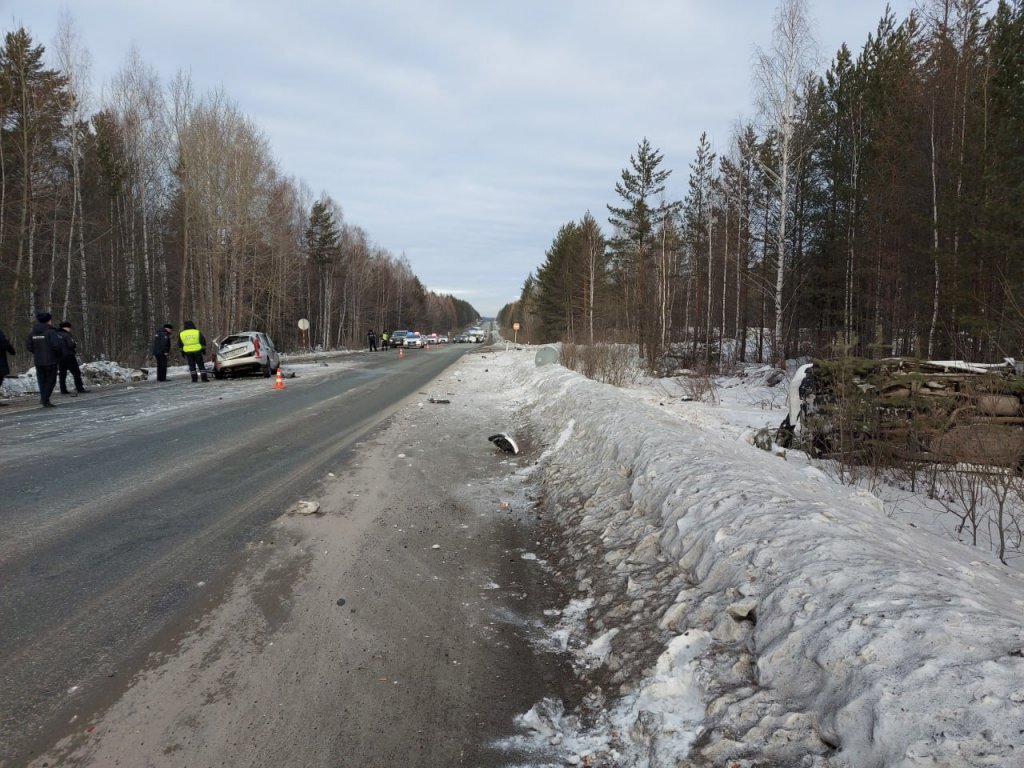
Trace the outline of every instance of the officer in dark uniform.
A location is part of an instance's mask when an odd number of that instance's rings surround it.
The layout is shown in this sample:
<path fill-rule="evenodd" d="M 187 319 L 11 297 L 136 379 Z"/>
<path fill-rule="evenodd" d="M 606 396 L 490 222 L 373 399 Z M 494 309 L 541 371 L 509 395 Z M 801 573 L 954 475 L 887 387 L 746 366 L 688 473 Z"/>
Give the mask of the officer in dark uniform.
<path fill-rule="evenodd" d="M 171 349 L 171 333 L 173 330 L 173 325 L 167 323 L 155 333 L 153 341 L 152 352 L 156 359 L 157 363 L 157 381 L 163 382 L 167 380 L 167 367 L 168 359 Z"/>
<path fill-rule="evenodd" d="M 16 353 L 15 349 L 2 331 L 0 331 L 0 385 L 2 385 L 4 379 L 10 372 L 9 364 L 7 359 L 7 355 Z M 0 406 L 5 406 L 8 404 L 0 401 Z"/>
<path fill-rule="evenodd" d="M 26 349 L 33 354 L 37 380 L 40 393 L 41 405 L 45 407 L 53 407 L 50 398 L 57 381 L 58 369 L 63 350 L 63 345 L 59 334 L 52 324 L 52 315 L 46 311 L 37 313 L 36 317 L 37 321 L 26 341 Z"/>
<path fill-rule="evenodd" d="M 64 320 L 57 331 L 60 335 L 63 348 L 58 370 L 58 375 L 61 393 L 68 394 L 67 383 L 67 373 L 71 373 L 73 378 L 76 391 L 82 393 L 90 391 L 84 387 L 82 377 L 77 358 L 77 341 L 72 333 L 72 326 L 70 322 Z"/>
<path fill-rule="evenodd" d="M 194 323 L 190 320 L 184 322 L 183 329 L 179 334 L 179 345 L 186 359 L 193 384 L 199 380 L 197 371 L 201 376 L 203 383 L 208 381 L 207 371 L 205 367 L 204 358 L 206 351 L 206 340 L 200 331 L 196 328 Z"/>

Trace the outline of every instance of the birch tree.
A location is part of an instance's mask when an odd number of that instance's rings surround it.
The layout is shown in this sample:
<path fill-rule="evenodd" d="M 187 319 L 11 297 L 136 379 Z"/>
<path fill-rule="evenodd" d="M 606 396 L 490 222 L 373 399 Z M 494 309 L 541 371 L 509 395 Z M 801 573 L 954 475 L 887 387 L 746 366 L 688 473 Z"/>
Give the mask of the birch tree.
<path fill-rule="evenodd" d="M 156 280 L 157 275 L 165 272 L 160 263 L 164 252 L 157 245 L 169 198 L 170 135 L 162 87 L 154 70 L 143 61 L 138 51 L 132 48 L 124 66 L 114 79 L 111 92 L 114 106 L 121 125 L 129 169 L 130 196 L 124 200 L 125 232 L 129 322 L 132 340 L 146 339 L 155 323 L 155 313 L 158 307 L 166 307 L 166 286 Z"/>
<path fill-rule="evenodd" d="M 589 345 L 595 345 L 595 306 L 599 299 L 606 291 L 605 286 L 607 279 L 607 260 L 605 239 L 596 220 L 588 210 L 581 222 L 581 228 L 584 245 L 584 264 L 586 272 L 585 293 L 585 318 Z"/>
<path fill-rule="evenodd" d="M 57 55 L 59 67 L 67 79 L 67 118 L 66 123 L 67 143 L 71 173 L 71 208 L 66 250 L 65 277 L 61 316 L 69 318 L 74 276 L 77 272 L 78 304 L 80 317 L 79 332 L 86 348 L 90 345 L 94 332 L 90 322 L 90 310 L 82 186 L 83 138 L 87 128 L 90 69 L 90 56 L 81 45 L 70 15 L 64 12 L 60 19 L 57 40 Z"/>
<path fill-rule="evenodd" d="M 787 225 L 790 213 L 790 179 L 797 157 L 798 148 L 795 144 L 796 130 L 802 96 L 801 90 L 809 78 L 815 51 L 815 44 L 808 17 L 806 0 L 783 0 L 776 13 L 771 48 L 767 51 L 758 48 L 756 56 L 757 103 L 764 130 L 776 135 L 777 163 L 766 171 L 774 186 L 778 197 L 779 214 L 775 236 L 774 333 L 772 354 L 776 364 L 783 365 L 785 356 L 784 321 L 783 315 L 786 266 Z"/>

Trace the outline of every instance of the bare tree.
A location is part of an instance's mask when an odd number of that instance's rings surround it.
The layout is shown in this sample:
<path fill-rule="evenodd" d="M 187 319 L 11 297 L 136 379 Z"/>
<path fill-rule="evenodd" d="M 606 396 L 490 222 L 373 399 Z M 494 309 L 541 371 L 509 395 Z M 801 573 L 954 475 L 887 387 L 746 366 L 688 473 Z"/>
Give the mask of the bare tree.
<path fill-rule="evenodd" d="M 59 67 L 67 79 L 67 126 L 69 158 L 72 176 L 70 223 L 68 232 L 62 317 L 69 317 L 74 269 L 77 264 L 81 337 L 88 348 L 94 333 L 89 321 L 88 267 L 86 257 L 82 184 L 82 163 L 83 157 L 82 140 L 88 112 L 90 57 L 80 44 L 70 14 L 64 11 L 60 18 L 57 39 L 57 55 Z"/>
<path fill-rule="evenodd" d="M 771 50 L 757 50 L 756 76 L 758 107 L 765 131 L 775 135 L 777 144 L 777 161 L 774 168 L 764 169 L 778 192 L 779 210 L 776 237 L 777 254 L 774 293 L 774 360 L 778 365 L 784 361 L 783 317 L 786 258 L 786 235 L 790 203 L 790 177 L 796 161 L 795 131 L 801 99 L 800 89 L 808 82 L 812 64 L 816 56 L 816 46 L 809 23 L 806 0 L 783 0 L 776 13 Z"/>
<path fill-rule="evenodd" d="M 130 196 L 125 201 L 126 269 L 131 339 L 133 343 L 148 337 L 148 329 L 154 325 L 156 308 L 166 306 L 166 287 L 158 284 L 156 278 L 163 270 L 159 262 L 164 252 L 156 247 L 160 226 L 168 205 L 170 189 L 170 127 L 162 89 L 156 72 L 143 61 L 138 51 L 131 48 L 125 64 L 114 79 L 111 94 L 122 130 L 129 167 Z"/>
<path fill-rule="evenodd" d="M 585 311 L 589 337 L 589 344 L 594 345 L 595 341 L 594 318 L 594 310 L 596 295 L 596 286 L 599 275 L 599 270 L 603 272 L 605 242 L 597 222 L 588 211 L 581 223 L 585 244 L 586 296 L 586 306 Z"/>

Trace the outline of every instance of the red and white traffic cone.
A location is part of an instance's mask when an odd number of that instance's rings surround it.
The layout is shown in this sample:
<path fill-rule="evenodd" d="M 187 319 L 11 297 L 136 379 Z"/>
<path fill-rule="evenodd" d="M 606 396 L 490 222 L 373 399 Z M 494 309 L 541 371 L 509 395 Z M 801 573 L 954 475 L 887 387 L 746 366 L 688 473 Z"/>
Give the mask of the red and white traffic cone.
<path fill-rule="evenodd" d="M 275 383 L 272 389 L 278 390 L 282 390 L 286 389 L 284 381 L 283 373 L 280 365 L 277 370 Z"/>

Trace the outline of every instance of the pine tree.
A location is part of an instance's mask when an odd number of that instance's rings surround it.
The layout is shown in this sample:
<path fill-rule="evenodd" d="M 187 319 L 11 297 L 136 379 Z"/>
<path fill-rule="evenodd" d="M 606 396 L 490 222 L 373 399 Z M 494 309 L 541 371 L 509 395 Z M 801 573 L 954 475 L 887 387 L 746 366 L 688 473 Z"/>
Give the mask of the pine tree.
<path fill-rule="evenodd" d="M 36 303 L 42 282 L 37 257 L 37 245 L 42 198 L 55 192 L 42 185 L 63 174 L 51 173 L 61 166 L 62 123 L 70 103 L 66 79 L 61 73 L 45 67 L 43 62 L 44 48 L 34 44 L 27 30 L 19 29 L 5 35 L 4 45 L 0 52 L 0 164 L 0 264 L 8 276 L 0 282 L 0 304 L 7 309 L 6 325 L 15 328 L 21 319 L 37 309 Z"/>
<path fill-rule="evenodd" d="M 686 263 L 685 273 L 687 277 L 687 307 L 692 306 L 692 312 L 683 317 L 687 328 L 692 328 L 692 355 L 696 358 L 699 339 L 704 338 L 704 364 L 708 364 L 710 356 L 710 336 L 712 304 L 711 293 L 713 286 L 713 243 L 712 230 L 714 218 L 714 203 L 713 198 L 715 182 L 714 167 L 716 156 L 712 151 L 706 133 L 701 133 L 695 158 L 690 164 L 689 191 L 682 205 L 684 256 Z"/>
<path fill-rule="evenodd" d="M 984 261 L 977 268 L 979 278 L 987 283 L 986 296 L 990 297 L 983 304 L 988 339 L 983 351 L 989 356 L 1020 354 L 1020 340 L 1024 334 L 1024 263 L 1020 256 L 1024 249 L 1024 4 L 1001 1 L 986 28 L 988 69 L 992 73 L 989 85 L 987 149 L 984 172 L 984 192 L 977 230 L 980 253 Z"/>
<path fill-rule="evenodd" d="M 309 222 L 304 234 L 306 253 L 318 276 L 319 295 L 318 300 L 319 305 L 317 337 L 325 348 L 330 346 L 332 337 L 333 284 L 338 259 L 341 234 L 335 211 L 329 201 L 321 199 L 313 204 L 309 217 Z"/>
<path fill-rule="evenodd" d="M 624 169 L 615 189 L 624 206 L 608 205 L 609 219 L 616 231 L 610 242 L 616 278 L 627 306 L 627 322 L 639 348 L 641 357 L 653 371 L 661 354 L 661 343 L 664 319 L 659 313 L 657 273 L 654 261 L 657 251 L 656 227 L 664 226 L 680 205 L 664 201 L 665 183 L 671 174 L 670 170 L 659 168 L 664 157 L 644 138 L 639 145 L 636 155 L 630 156 L 630 168 Z"/>

